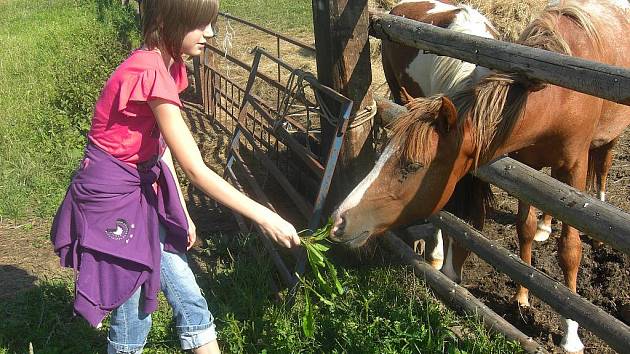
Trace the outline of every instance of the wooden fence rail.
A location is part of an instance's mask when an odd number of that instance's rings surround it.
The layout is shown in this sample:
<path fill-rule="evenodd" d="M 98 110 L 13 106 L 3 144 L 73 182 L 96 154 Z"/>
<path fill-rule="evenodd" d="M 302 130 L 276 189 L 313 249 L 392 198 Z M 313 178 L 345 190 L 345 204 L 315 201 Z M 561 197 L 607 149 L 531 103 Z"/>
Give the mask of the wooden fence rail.
<path fill-rule="evenodd" d="M 621 353 L 626 351 L 630 342 L 630 327 L 559 283 L 542 272 L 524 263 L 514 254 L 487 239 L 475 229 L 451 214 L 443 211 L 429 219 L 434 225 L 439 227 L 465 247 L 472 251 L 495 268 L 506 274 L 516 282 L 526 287 L 540 299 L 548 304 L 560 314 L 575 321 L 601 338 L 614 349 Z"/>
<path fill-rule="evenodd" d="M 419 256 L 406 244 L 391 232 L 386 232 L 383 236 L 386 245 L 397 254 L 406 262 L 412 266 L 416 276 L 423 278 L 426 283 L 442 301 L 455 310 L 461 313 L 481 319 L 483 321 L 484 327 L 493 332 L 498 332 L 502 333 L 509 339 L 518 341 L 527 352 L 540 354 L 547 353 L 544 349 L 530 337 L 524 334 L 502 317 L 489 308 L 478 299 L 471 294 L 467 289 L 455 283 L 442 273 L 427 263 Z"/>
<path fill-rule="evenodd" d="M 518 72 L 532 79 L 539 80 L 627 105 L 630 105 L 630 70 L 530 47 L 461 33 L 397 16 L 381 13 L 371 13 L 370 34 L 375 37 L 389 40 L 412 47 L 429 51 L 441 55 L 445 55 L 481 65 L 490 68 L 508 72 Z"/>
<path fill-rule="evenodd" d="M 535 170 L 511 158 L 503 157 L 479 168 L 473 173 L 478 177 L 501 188 L 510 194 L 550 214 L 614 248 L 630 256 L 630 214 L 602 201 L 598 200 L 543 173 Z"/>

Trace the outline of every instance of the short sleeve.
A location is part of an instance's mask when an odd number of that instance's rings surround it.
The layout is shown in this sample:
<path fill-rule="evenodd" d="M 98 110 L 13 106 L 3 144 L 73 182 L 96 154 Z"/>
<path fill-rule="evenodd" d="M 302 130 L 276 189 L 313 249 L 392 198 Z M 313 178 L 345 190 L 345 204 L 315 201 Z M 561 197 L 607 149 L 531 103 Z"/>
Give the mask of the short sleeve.
<path fill-rule="evenodd" d="M 182 105 L 179 96 L 179 86 L 169 74 L 164 70 L 147 69 L 141 72 L 126 76 L 121 83 L 119 93 L 118 111 L 126 115 L 133 116 L 143 115 L 149 109 L 145 103 L 154 99 L 164 99 L 182 108 Z"/>
<path fill-rule="evenodd" d="M 180 93 L 187 88 L 189 83 L 188 80 L 187 70 L 185 65 L 183 61 L 177 61 L 171 66 L 170 75 L 173 77 L 177 87 L 177 91 Z"/>

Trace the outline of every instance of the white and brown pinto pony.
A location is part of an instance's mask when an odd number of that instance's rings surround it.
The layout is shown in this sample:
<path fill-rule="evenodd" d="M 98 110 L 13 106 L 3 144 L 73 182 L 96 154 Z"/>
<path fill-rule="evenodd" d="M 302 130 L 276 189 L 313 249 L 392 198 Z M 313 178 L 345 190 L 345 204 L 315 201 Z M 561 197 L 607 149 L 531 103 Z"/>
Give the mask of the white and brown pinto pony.
<path fill-rule="evenodd" d="M 427 97 L 452 91 L 478 81 L 491 73 L 489 69 L 454 58 L 434 54 L 386 40 L 382 40 L 382 59 L 385 76 L 394 102 L 398 104 L 407 104 L 414 97 Z M 495 38 L 499 35 L 488 19 L 472 7 L 464 5 L 455 5 L 447 0 L 402 0 L 391 10 L 390 14 L 459 32 L 487 38 Z M 467 176 L 458 188 L 448 209 L 461 218 L 471 221 L 478 227 L 481 217 L 476 213 L 472 214 L 465 210 L 457 209 L 456 206 L 464 204 L 460 199 L 466 197 L 459 192 L 465 193 L 467 189 L 463 186 L 478 185 L 477 189 L 488 188 L 471 176 Z M 444 250 L 442 234 L 439 228 L 426 244 L 425 257 L 430 264 L 438 270 L 442 268 L 444 257 Z M 385 117 L 384 123 L 388 123 Z"/>
<path fill-rule="evenodd" d="M 450 57 L 427 53 L 422 50 L 410 47 L 386 40 L 382 40 L 382 55 L 383 69 L 394 101 L 399 104 L 407 104 L 410 97 L 426 97 L 450 91 L 470 81 L 476 81 L 490 73 L 488 69 Z M 498 34 L 488 19 L 476 10 L 466 5 L 453 5 L 451 1 L 445 0 L 402 0 L 390 12 L 390 14 L 429 24 L 458 32 L 489 38 L 496 38 Z"/>
<path fill-rule="evenodd" d="M 373 235 L 430 216 L 444 207 L 460 179 L 474 168 L 507 153 L 534 168 L 550 167 L 555 178 L 578 189 L 585 189 L 589 173 L 604 165 L 607 158 L 599 159 L 593 169 L 589 169 L 589 155 L 610 156 L 610 151 L 617 138 L 630 123 L 630 107 L 622 105 L 552 85 L 543 85 L 512 74 L 492 74 L 477 83 L 446 97 L 418 98 L 407 104 L 407 113 L 402 114 L 394 124 L 392 137 L 372 171 L 350 194 L 333 214 L 334 223 L 332 239 L 352 247 L 360 247 Z M 626 1 L 600 0 L 574 0 L 548 7 L 522 34 L 520 41 L 524 44 L 622 67 L 630 67 L 630 37 L 621 34 L 630 33 L 630 7 Z M 565 285 L 575 292 L 577 287 L 577 274 L 581 258 L 582 247 L 578 231 L 563 223 L 558 243 L 559 263 L 564 275 Z M 536 216 L 532 207 L 519 201 L 517 224 L 521 259 L 531 265 L 531 249 L 536 227 Z M 577 333 L 578 323 L 564 318 L 564 334 L 560 345 L 568 352 L 582 352 L 584 347 Z M 527 289 L 519 287 L 515 298 L 521 306 L 529 306 Z"/>

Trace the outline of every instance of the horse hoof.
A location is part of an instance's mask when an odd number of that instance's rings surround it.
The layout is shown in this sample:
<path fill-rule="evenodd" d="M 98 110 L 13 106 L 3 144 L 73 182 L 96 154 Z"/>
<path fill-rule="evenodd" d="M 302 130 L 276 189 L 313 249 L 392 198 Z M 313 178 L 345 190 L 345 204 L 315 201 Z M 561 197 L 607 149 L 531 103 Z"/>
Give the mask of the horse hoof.
<path fill-rule="evenodd" d="M 535 236 L 534 235 L 534 240 L 538 242 L 542 242 L 547 241 L 550 235 L 550 233 L 546 231 L 542 230 L 537 230 Z"/>
<path fill-rule="evenodd" d="M 530 306 L 529 300 L 527 295 L 522 295 L 516 294 L 514 297 L 514 299 L 517 304 L 519 308 L 529 308 Z"/>
<path fill-rule="evenodd" d="M 578 334 L 578 323 L 570 319 L 563 319 L 563 329 L 564 333 L 560 345 L 564 352 L 574 354 L 583 354 L 584 350 L 584 346 Z"/>
<path fill-rule="evenodd" d="M 551 227 L 541 222 L 537 225 L 537 229 L 534 238 L 535 241 L 540 242 L 546 241 L 549 237 L 552 231 Z"/>
<path fill-rule="evenodd" d="M 444 260 L 442 259 L 430 259 L 428 262 L 433 268 L 437 270 L 441 270 L 443 265 Z"/>
<path fill-rule="evenodd" d="M 604 248 L 605 244 L 603 242 L 593 239 L 592 244 L 593 249 L 598 250 Z"/>
<path fill-rule="evenodd" d="M 571 348 L 563 344 L 561 344 L 561 348 L 562 348 L 564 353 L 571 354 L 584 354 L 584 349 L 583 344 L 581 349 L 574 348 Z M 581 345 L 581 341 L 579 344 Z M 579 346 L 577 347 L 579 348 Z"/>

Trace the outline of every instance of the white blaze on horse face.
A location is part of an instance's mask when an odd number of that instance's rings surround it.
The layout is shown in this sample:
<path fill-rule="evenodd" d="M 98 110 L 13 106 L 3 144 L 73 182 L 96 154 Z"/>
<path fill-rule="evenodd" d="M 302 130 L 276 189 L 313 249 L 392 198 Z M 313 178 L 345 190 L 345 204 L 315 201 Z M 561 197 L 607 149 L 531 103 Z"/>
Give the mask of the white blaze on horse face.
<path fill-rule="evenodd" d="M 578 334 L 578 330 L 579 324 L 575 321 L 568 319 L 563 318 L 564 332 L 563 337 L 561 341 L 561 347 L 566 351 L 570 353 L 574 353 L 583 351 L 584 346 L 580 339 Z"/>
<path fill-rule="evenodd" d="M 358 205 L 366 192 L 378 177 L 382 169 L 385 164 L 396 150 L 396 148 L 393 144 L 389 144 L 386 148 L 373 168 L 370 172 L 353 190 L 340 205 L 335 213 L 337 215 L 341 215 L 348 210 Z"/>

